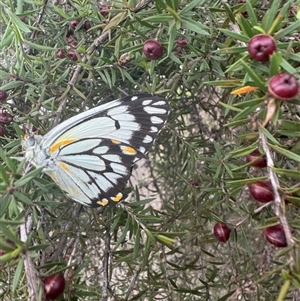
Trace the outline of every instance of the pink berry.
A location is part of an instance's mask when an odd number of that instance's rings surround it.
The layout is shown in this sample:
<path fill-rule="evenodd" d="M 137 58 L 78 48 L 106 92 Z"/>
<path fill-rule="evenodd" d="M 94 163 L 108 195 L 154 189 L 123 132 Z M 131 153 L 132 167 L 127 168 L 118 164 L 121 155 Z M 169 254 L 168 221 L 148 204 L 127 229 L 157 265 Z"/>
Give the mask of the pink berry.
<path fill-rule="evenodd" d="M 72 49 L 70 49 L 67 54 L 68 57 L 73 61 L 77 61 L 78 59 L 76 51 Z"/>
<path fill-rule="evenodd" d="M 76 29 L 76 28 L 80 22 L 79 20 L 74 20 L 70 21 L 70 26 L 72 29 Z"/>
<path fill-rule="evenodd" d="M 163 53 L 163 47 L 158 41 L 154 40 L 148 40 L 144 43 L 143 48 L 143 52 L 148 59 L 152 60 L 156 60 L 162 57 Z"/>
<path fill-rule="evenodd" d="M 6 111 L 2 111 L 0 114 L 0 124 L 8 124 L 13 120 L 13 116 L 7 112 Z"/>
<path fill-rule="evenodd" d="M 45 295 L 47 300 L 54 300 L 58 298 L 63 292 L 65 288 L 65 279 L 63 275 L 61 274 L 54 274 L 47 277 L 43 280 L 44 285 L 44 289 Z"/>
<path fill-rule="evenodd" d="M 63 50 L 64 49 L 58 49 L 57 53 L 57 57 L 62 59 L 65 58 L 65 54 Z"/>
<path fill-rule="evenodd" d="M 288 101 L 294 99 L 298 96 L 299 89 L 299 85 L 296 79 L 293 75 L 287 73 L 284 73 L 275 75 L 269 80 L 268 85 L 268 91 L 271 95 L 277 99 L 285 101 Z"/>
<path fill-rule="evenodd" d="M 252 162 L 251 166 L 256 167 L 263 168 L 267 166 L 267 162 L 266 157 L 264 154 L 263 157 L 258 148 L 251 153 L 246 156 L 246 161 L 249 162 L 247 163 Z"/>
<path fill-rule="evenodd" d="M 279 225 L 272 226 L 264 229 L 264 231 L 263 231 L 266 238 L 270 243 L 277 247 L 286 247 L 287 245 L 286 237 L 284 231 L 283 227 L 280 223 Z"/>
<path fill-rule="evenodd" d="M 104 16 L 108 15 L 109 11 L 108 13 L 108 5 L 104 4 L 100 5 L 99 11 L 102 16 Z"/>
<path fill-rule="evenodd" d="M 4 103 L 4 100 L 5 102 L 7 98 L 7 94 L 6 91 L 2 90 L 0 90 L 0 102 L 3 103 Z"/>
<path fill-rule="evenodd" d="M 184 37 L 179 37 L 176 42 L 178 47 L 183 48 L 187 46 L 187 39 Z"/>
<path fill-rule="evenodd" d="M 258 201 L 263 203 L 267 203 L 273 201 L 274 199 L 274 195 L 272 186 L 270 181 L 263 182 L 259 181 L 252 183 L 249 186 L 250 193 L 254 199 Z"/>
<path fill-rule="evenodd" d="M 271 54 L 275 52 L 276 50 L 276 43 L 273 37 L 269 35 L 265 34 L 259 34 L 254 36 L 249 40 L 248 45 L 248 50 L 249 54 L 254 60 L 259 61 L 268 61 Z"/>
<path fill-rule="evenodd" d="M 243 18 L 248 18 L 248 12 L 246 11 L 242 11 L 241 14 L 245 17 Z M 246 0 L 239 0 L 238 3 L 246 3 Z"/>
<path fill-rule="evenodd" d="M 230 236 L 231 230 L 226 224 L 219 222 L 217 223 L 216 223 L 213 229 L 214 234 L 217 240 L 221 242 L 227 242 Z"/>
<path fill-rule="evenodd" d="M 86 31 L 90 29 L 91 27 L 91 23 L 87 20 L 86 20 L 83 25 L 84 30 L 86 30 Z"/>

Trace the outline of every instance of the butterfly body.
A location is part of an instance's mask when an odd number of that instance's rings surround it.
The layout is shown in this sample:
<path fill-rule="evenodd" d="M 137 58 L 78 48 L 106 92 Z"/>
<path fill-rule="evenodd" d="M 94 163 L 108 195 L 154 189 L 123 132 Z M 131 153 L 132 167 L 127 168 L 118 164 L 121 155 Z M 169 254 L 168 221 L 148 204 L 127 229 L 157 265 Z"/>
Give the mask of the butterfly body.
<path fill-rule="evenodd" d="M 146 155 L 166 120 L 169 112 L 169 107 L 166 100 L 150 95 L 128 96 L 94 108 L 79 114 L 63 122 L 48 132 L 45 136 L 33 135 L 24 137 L 23 145 L 26 160 L 37 167 L 43 167 L 43 172 L 47 173 L 71 198 L 80 203 L 91 207 L 104 206 L 121 201 L 125 196 L 122 191 L 130 176 L 132 167 L 135 162 Z"/>

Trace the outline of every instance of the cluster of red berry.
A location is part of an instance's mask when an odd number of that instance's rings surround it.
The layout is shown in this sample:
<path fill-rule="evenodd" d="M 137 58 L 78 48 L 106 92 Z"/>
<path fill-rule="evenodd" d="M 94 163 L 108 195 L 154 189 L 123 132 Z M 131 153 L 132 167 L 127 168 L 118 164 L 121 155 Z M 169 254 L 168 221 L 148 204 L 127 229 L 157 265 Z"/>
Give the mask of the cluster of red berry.
<path fill-rule="evenodd" d="M 292 75 L 287 73 L 281 73 L 275 75 L 269 79 L 268 86 L 268 90 L 269 94 L 275 98 L 284 101 L 294 100 L 297 96 L 299 91 L 299 85 L 296 78 Z M 263 62 L 269 60 L 271 55 L 276 52 L 277 49 L 276 42 L 272 36 L 267 34 L 259 34 L 252 37 L 249 41 L 248 46 L 248 50 L 250 57 L 257 61 Z"/>
<path fill-rule="evenodd" d="M 252 197 L 257 201 L 262 203 L 266 203 L 270 202 L 274 200 L 274 194 L 272 186 L 270 181 L 259 181 L 249 184 L 249 190 Z M 277 247 L 286 247 L 287 243 L 285 234 L 283 226 L 280 224 L 276 225 L 265 228 L 263 232 L 267 240 L 272 244 Z M 256 149 L 246 157 L 246 161 L 251 164 L 252 167 L 259 168 L 266 168 L 267 164 L 266 156 L 262 154 L 258 149 Z M 214 227 L 213 232 L 217 240 L 221 242 L 227 242 L 230 237 L 231 229 L 227 224 L 221 222 L 217 222 Z"/>
<path fill-rule="evenodd" d="M 84 22 L 77 19 L 76 19 L 69 22 L 70 29 L 67 34 L 66 38 L 67 38 L 68 45 L 74 48 L 78 47 L 78 43 L 76 40 L 74 36 L 74 31 L 77 30 L 83 29 L 86 31 L 90 30 L 92 26 L 90 22 L 91 21 L 85 20 Z M 56 54 L 58 58 L 62 59 L 66 57 L 67 56 L 70 60 L 74 61 L 78 61 L 79 55 L 76 49 L 69 49 L 66 53 L 64 49 L 60 48 L 57 52 Z M 99 12 L 103 17 L 108 15 L 109 11 L 109 9 L 108 5 L 102 4 L 99 8 Z M 78 29 L 79 24 L 83 24 L 79 27 Z"/>
<path fill-rule="evenodd" d="M 292 75 L 287 73 L 281 73 L 275 75 L 268 80 L 268 92 L 270 96 L 281 101 L 289 101 L 294 99 L 298 96 L 299 90 L 299 85 L 296 78 Z M 250 39 L 248 43 L 248 51 L 251 58 L 256 61 L 263 62 L 269 61 L 270 57 L 276 52 L 277 48 L 275 39 L 271 35 L 265 34 L 257 34 Z M 274 200 L 274 193 L 272 185 L 270 181 L 256 181 L 256 182 L 249 184 L 249 191 L 251 196 L 257 201 L 263 203 L 267 203 Z M 276 247 L 287 247 L 287 242 L 283 226 L 280 224 L 265 228 L 263 232 L 267 240 Z M 266 156 L 257 149 L 247 155 L 246 160 L 252 167 L 259 168 L 263 168 L 267 167 L 267 161 Z M 219 222 L 215 224 L 213 231 L 217 240 L 221 242 L 226 242 L 229 238 L 232 230 L 224 223 Z"/>

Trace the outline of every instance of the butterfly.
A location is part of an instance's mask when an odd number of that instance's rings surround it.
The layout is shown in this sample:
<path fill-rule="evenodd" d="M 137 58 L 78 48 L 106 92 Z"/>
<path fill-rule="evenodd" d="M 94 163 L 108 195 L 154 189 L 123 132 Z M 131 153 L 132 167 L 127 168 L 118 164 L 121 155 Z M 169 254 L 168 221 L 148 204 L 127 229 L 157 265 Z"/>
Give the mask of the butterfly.
<path fill-rule="evenodd" d="M 131 174 L 131 170 L 135 162 L 145 157 L 166 121 L 169 113 L 169 104 L 165 99 L 147 94 L 142 94 L 131 96 L 127 96 L 96 107 L 70 118 L 55 127 L 43 136 L 31 134 L 26 134 L 23 139 L 22 144 L 25 154 L 25 161 L 37 167 L 42 167 L 42 171 L 51 177 L 68 196 L 77 202 L 90 207 L 105 206 L 118 203 L 128 196 L 122 192 Z"/>

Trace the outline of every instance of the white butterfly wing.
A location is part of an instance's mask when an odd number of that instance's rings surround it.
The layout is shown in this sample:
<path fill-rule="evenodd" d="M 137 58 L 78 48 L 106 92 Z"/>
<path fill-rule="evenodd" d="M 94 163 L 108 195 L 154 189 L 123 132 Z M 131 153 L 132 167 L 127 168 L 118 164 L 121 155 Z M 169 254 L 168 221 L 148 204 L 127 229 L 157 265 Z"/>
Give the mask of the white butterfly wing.
<path fill-rule="evenodd" d="M 89 137 L 102 137 L 108 139 L 115 139 L 121 142 L 134 146 L 135 142 L 141 143 L 140 138 L 151 139 L 145 143 L 151 145 L 152 140 L 150 137 L 155 137 L 164 124 L 169 112 L 169 106 L 166 100 L 150 95 L 146 95 L 128 96 L 97 107 L 77 115 L 61 123 L 45 135 L 43 141 L 43 148 L 51 147 L 55 143 L 76 137 L 77 139 Z"/>
<path fill-rule="evenodd" d="M 149 150 L 154 140 L 166 121 L 169 111 L 169 104 L 163 99 L 149 95 L 140 95 L 136 96 L 129 96 L 95 108 L 75 116 L 60 124 L 43 137 L 42 148 L 56 163 L 44 169 L 62 189 L 78 202 L 91 207 L 102 206 L 118 202 L 126 197 L 122 192 L 130 176 L 133 163 L 145 155 Z"/>

